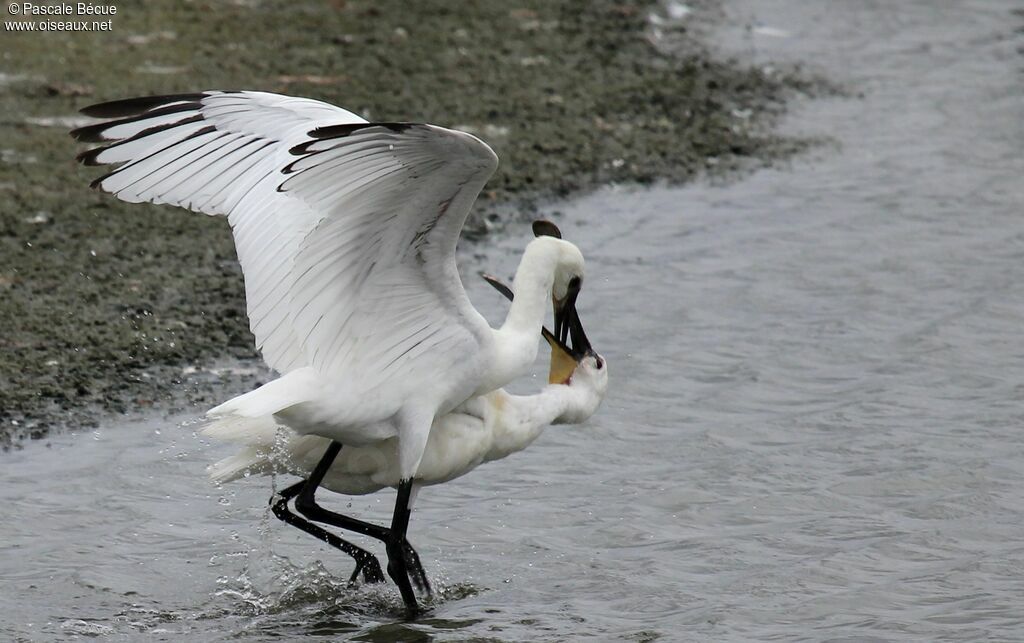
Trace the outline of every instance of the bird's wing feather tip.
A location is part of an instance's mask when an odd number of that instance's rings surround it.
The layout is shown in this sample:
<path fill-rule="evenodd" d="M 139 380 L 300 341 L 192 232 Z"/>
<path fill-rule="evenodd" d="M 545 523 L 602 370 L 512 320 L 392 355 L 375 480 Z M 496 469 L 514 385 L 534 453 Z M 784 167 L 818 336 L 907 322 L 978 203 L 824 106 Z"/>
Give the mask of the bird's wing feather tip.
<path fill-rule="evenodd" d="M 203 92 L 199 93 L 176 94 L 140 97 L 104 102 L 85 107 L 80 110 L 84 115 L 100 118 L 118 118 L 136 116 L 153 108 L 170 103 L 185 102 L 197 102 L 210 95 Z"/>

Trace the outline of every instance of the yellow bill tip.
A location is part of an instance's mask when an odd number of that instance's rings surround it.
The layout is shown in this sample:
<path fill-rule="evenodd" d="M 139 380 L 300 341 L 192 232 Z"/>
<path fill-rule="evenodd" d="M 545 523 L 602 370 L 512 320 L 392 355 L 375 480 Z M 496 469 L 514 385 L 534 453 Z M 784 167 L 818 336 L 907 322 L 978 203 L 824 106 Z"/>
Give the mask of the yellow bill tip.
<path fill-rule="evenodd" d="M 551 355 L 548 381 L 551 384 L 568 384 L 577 366 L 577 362 L 563 347 L 560 343 L 554 340 L 553 336 L 545 333 L 545 337 L 551 349 Z"/>

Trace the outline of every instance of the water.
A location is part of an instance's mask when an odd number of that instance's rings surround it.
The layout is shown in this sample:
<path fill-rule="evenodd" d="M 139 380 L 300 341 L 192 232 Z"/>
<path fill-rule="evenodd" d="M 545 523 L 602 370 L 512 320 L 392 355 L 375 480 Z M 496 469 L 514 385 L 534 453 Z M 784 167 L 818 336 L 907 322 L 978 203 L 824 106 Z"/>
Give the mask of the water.
<path fill-rule="evenodd" d="M 266 514 L 271 481 L 251 479 L 219 490 L 202 480 L 203 466 L 226 453 L 170 419 L 115 425 L 3 455 L 0 579 L 0 639 L 43 641 L 95 636 L 115 640 L 264 640 L 311 636 L 365 640 L 562 640 L 590 636 L 606 640 L 1019 640 L 1024 638 L 1024 432 L 1024 353 L 1020 340 L 1024 309 L 1024 105 L 1020 90 L 1023 38 L 1013 1 L 815 4 L 782 1 L 726 3 L 729 21 L 752 29 L 723 29 L 720 42 L 762 62 L 805 61 L 863 94 L 863 98 L 831 98 L 797 106 L 784 125 L 790 131 L 835 140 L 789 166 L 755 174 L 734 184 L 645 191 L 611 188 L 564 206 L 563 233 L 585 249 L 590 273 L 579 305 L 593 341 L 609 360 L 613 387 L 603 409 L 585 427 L 552 427 L 530 450 L 421 495 L 410 534 L 441 593 L 426 619 L 404 624 L 395 589 L 346 589 L 347 560 Z M 517 236 L 466 260 L 467 271 L 511 272 L 525 239 Z M 355 515 L 385 521 L 393 494 L 330 501 Z M 482 282 L 467 276 L 473 298 L 495 317 L 503 304 Z"/>

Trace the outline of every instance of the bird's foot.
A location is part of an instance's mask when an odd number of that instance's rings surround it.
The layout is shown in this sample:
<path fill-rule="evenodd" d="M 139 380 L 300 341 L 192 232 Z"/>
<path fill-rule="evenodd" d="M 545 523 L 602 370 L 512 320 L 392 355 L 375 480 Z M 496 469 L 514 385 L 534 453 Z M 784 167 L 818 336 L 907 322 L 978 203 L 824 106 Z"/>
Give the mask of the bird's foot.
<path fill-rule="evenodd" d="M 387 569 L 388 574 L 398 587 L 410 618 L 420 613 L 420 608 L 411 584 L 405 557 L 405 548 L 403 543 L 391 541 L 387 545 L 389 559 Z"/>
<path fill-rule="evenodd" d="M 349 580 L 349 584 L 355 584 L 361 574 L 364 583 L 368 584 L 372 584 L 385 582 L 385 577 L 378 560 L 375 556 L 371 556 L 357 561 L 356 566 Z"/>
<path fill-rule="evenodd" d="M 412 582 L 420 592 L 425 593 L 428 597 L 432 596 L 432 589 L 428 579 L 421 563 L 419 555 L 406 539 L 403 544 L 406 565 L 409 571 L 409 576 Z"/>

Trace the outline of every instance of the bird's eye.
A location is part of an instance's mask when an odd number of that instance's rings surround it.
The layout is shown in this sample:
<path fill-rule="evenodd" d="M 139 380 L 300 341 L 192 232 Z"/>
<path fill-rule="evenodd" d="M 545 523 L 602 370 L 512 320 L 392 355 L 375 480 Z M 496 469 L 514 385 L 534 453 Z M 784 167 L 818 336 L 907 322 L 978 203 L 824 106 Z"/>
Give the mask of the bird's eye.
<path fill-rule="evenodd" d="M 568 286 L 568 291 L 574 291 L 579 290 L 581 286 L 581 279 L 579 276 L 575 276 L 570 279 Z"/>
<path fill-rule="evenodd" d="M 603 368 L 604 364 L 604 360 L 599 356 L 597 357 L 596 358 L 596 367 L 599 371 Z"/>

